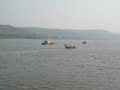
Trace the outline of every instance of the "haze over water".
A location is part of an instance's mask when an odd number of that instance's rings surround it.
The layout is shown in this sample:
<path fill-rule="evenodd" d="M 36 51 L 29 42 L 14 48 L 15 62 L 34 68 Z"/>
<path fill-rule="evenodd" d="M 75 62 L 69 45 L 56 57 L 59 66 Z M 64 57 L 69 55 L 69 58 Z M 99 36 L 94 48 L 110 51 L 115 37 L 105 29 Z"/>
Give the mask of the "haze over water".
<path fill-rule="evenodd" d="M 119 26 L 120 20 L 120 0 L 0 0 L 0 24 L 6 24 L 19 27 L 42 27 L 47 28 L 74 29 L 80 29 L 85 30 L 87 29 L 106 30 L 114 32 L 120 32 L 120 24 Z"/>

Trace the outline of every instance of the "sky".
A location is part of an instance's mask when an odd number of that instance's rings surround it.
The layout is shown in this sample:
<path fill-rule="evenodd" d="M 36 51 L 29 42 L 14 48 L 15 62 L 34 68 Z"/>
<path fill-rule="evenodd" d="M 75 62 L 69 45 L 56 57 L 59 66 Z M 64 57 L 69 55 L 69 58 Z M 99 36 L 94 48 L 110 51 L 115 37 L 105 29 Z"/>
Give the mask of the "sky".
<path fill-rule="evenodd" d="M 114 32 L 120 32 L 120 0 L 0 0 L 0 24 L 7 24 L 19 27 L 40 27 L 51 28 L 70 29 L 79 29 L 83 30 L 91 29 L 106 30 Z"/>

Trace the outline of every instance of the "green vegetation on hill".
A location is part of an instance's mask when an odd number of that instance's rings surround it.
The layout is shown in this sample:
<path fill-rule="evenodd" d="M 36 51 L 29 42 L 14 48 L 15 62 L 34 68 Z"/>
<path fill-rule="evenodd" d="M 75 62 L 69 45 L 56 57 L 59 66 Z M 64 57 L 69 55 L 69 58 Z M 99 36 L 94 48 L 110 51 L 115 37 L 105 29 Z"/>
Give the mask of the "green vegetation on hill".
<path fill-rule="evenodd" d="M 120 35 L 116 34 L 103 30 L 78 30 L 68 29 L 70 30 L 66 29 L 53 29 L 43 28 L 29 27 L 25 27 L 23 28 L 19 27 L 15 27 L 8 25 L 0 25 L 0 38 L 14 38 L 29 39 L 45 39 L 50 38 L 59 39 L 60 36 L 62 40 L 63 39 L 69 39 L 73 40 L 71 39 L 82 40 L 103 40 L 116 39 L 120 39 Z"/>

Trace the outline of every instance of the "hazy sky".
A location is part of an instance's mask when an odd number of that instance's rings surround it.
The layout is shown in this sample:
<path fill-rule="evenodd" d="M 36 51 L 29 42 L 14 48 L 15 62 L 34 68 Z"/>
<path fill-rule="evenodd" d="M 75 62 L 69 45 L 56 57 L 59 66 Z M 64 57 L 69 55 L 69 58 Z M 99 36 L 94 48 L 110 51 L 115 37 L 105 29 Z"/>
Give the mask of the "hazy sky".
<path fill-rule="evenodd" d="M 0 0 L 0 24 L 9 24 L 14 26 L 25 27 L 39 27 L 56 28 L 83 29 L 102 29 L 116 32 L 120 32 L 120 0 Z"/>

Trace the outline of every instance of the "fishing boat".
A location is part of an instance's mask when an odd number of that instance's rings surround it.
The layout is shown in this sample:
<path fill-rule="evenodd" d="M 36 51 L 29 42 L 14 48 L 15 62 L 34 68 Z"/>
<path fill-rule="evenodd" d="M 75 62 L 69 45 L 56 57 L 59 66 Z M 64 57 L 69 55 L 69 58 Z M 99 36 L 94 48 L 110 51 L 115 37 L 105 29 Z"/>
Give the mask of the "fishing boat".
<path fill-rule="evenodd" d="M 55 41 L 51 40 L 43 40 L 45 41 L 40 44 L 45 45 L 54 45 L 55 43 Z"/>
<path fill-rule="evenodd" d="M 87 42 L 85 41 L 81 42 L 84 44 L 87 44 Z"/>
<path fill-rule="evenodd" d="M 75 49 L 76 47 L 76 45 L 66 45 L 65 43 L 65 48 L 68 49 Z"/>

